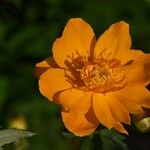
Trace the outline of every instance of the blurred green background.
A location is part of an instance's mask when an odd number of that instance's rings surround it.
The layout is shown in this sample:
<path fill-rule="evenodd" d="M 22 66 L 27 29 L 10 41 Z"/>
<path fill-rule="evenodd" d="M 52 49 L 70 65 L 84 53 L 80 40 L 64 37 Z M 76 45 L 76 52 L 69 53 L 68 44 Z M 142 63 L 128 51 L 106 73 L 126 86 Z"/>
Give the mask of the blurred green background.
<path fill-rule="evenodd" d="M 87 21 L 93 28 L 97 36 L 104 32 L 108 26 L 117 21 L 124 20 L 130 24 L 130 32 L 132 36 L 132 48 L 136 48 L 141 49 L 146 52 L 150 51 L 150 0 L 73 0 L 0 0 L 0 125 L 2 128 L 6 128 L 10 127 L 15 117 L 19 119 L 20 115 L 24 117 L 28 129 L 38 134 L 27 141 L 29 141 L 29 144 L 26 149 L 37 150 L 73 150 L 78 149 L 78 142 L 70 141 L 62 136 L 61 132 L 65 130 L 61 120 L 59 106 L 51 103 L 40 94 L 38 88 L 38 83 L 34 75 L 34 67 L 36 63 L 51 55 L 51 49 L 53 41 L 60 35 L 68 19 L 75 17 L 80 17 Z M 150 147 L 148 140 L 150 140 L 149 135 L 142 136 L 135 135 L 134 131 L 128 131 L 131 132 L 131 136 L 127 140 L 128 147 L 132 150 L 139 150 L 135 139 L 140 143 L 144 144 L 143 149 L 141 150 L 149 150 L 146 148 Z M 6 149 L 18 149 L 13 145 L 6 147 Z"/>

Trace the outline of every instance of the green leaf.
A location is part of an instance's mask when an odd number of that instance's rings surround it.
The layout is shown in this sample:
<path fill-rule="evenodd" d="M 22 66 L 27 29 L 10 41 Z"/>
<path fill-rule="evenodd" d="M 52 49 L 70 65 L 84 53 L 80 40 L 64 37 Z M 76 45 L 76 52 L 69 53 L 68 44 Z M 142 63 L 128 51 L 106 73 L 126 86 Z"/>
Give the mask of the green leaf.
<path fill-rule="evenodd" d="M 106 141 L 108 142 L 109 140 L 112 144 L 113 146 L 115 143 L 116 146 L 116 148 L 117 146 L 119 150 L 128 150 L 128 148 L 126 144 L 125 144 L 123 140 L 124 140 L 127 138 L 118 133 L 114 130 L 110 130 L 104 129 L 105 130 L 100 130 L 99 133 L 102 138 L 106 140 L 103 140 L 103 142 Z M 111 145 L 110 143 L 109 145 Z"/>
<path fill-rule="evenodd" d="M 78 138 L 76 136 L 68 132 L 62 132 L 62 135 L 67 138 L 69 139 L 73 139 Z"/>
<path fill-rule="evenodd" d="M 81 148 L 80 150 L 91 150 L 92 142 L 93 141 L 89 138 L 85 138 L 82 143 Z"/>
<path fill-rule="evenodd" d="M 32 135 L 35 135 L 35 133 L 32 133 L 32 132 L 20 129 L 6 129 L 4 130 L 0 130 L 0 149 L 3 149 L 1 147 L 6 144 L 8 144 L 16 141 L 22 138 L 34 136 Z"/>
<path fill-rule="evenodd" d="M 0 92 L 1 90 L 0 95 L 0 111 L 3 107 L 3 103 L 4 104 L 7 97 L 8 86 L 9 84 L 9 79 L 8 79 L 5 77 L 0 76 Z"/>
<path fill-rule="evenodd" d="M 84 138 L 82 142 L 81 149 L 79 150 L 103 150 L 103 145 L 102 140 L 99 134 L 92 134 L 94 135 Z"/>
<path fill-rule="evenodd" d="M 111 130 L 104 129 L 99 131 L 100 135 L 101 135 L 112 138 L 116 138 L 121 140 L 125 140 L 126 138 L 126 137 L 120 134 L 114 130 L 113 129 Z"/>
<path fill-rule="evenodd" d="M 10 50 L 12 51 L 12 49 L 18 49 L 22 47 L 22 45 L 26 46 L 27 44 L 31 42 L 36 38 L 40 36 L 41 36 L 42 32 L 44 28 L 43 26 L 37 25 L 33 25 L 31 26 L 24 27 L 22 28 L 17 30 L 17 32 L 8 39 L 6 47 Z"/>

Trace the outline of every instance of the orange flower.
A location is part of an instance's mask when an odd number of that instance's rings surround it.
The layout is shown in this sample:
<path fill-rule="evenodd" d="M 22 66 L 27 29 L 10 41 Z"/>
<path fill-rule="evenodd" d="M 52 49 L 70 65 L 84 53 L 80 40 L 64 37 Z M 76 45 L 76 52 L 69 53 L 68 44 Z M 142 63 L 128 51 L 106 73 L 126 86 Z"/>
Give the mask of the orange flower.
<path fill-rule="evenodd" d="M 63 122 L 68 130 L 78 136 L 85 136 L 91 134 L 97 127 L 100 123 L 108 128 L 114 128 L 122 133 L 128 134 L 121 123 L 130 124 L 130 113 L 142 113 L 142 107 L 150 108 L 150 93 L 146 88 L 146 87 L 150 80 L 150 54 L 144 54 L 143 51 L 130 49 L 131 45 L 131 41 L 128 24 L 122 21 L 114 24 L 100 36 L 97 42 L 93 31 L 89 24 L 79 18 L 75 19 L 70 19 L 65 27 L 62 36 L 55 41 L 52 48 L 53 53 L 53 57 L 47 59 L 41 62 L 36 65 L 36 72 L 39 77 L 39 84 L 40 92 L 48 99 L 62 105 L 62 109 L 61 113 Z"/>

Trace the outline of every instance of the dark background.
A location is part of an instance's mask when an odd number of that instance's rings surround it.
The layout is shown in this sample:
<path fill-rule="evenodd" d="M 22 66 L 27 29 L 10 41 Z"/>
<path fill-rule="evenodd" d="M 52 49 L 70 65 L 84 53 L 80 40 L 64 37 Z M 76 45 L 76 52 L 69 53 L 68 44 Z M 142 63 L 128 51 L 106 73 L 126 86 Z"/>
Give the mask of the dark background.
<path fill-rule="evenodd" d="M 28 149 L 35 150 L 70 150 L 77 149 L 78 142 L 70 141 L 62 136 L 61 132 L 65 130 L 61 120 L 59 106 L 50 103 L 39 93 L 37 81 L 34 75 L 34 67 L 36 63 L 51 55 L 51 49 L 53 41 L 60 35 L 68 19 L 75 17 L 81 17 L 91 25 L 96 33 L 97 37 L 102 33 L 113 23 L 117 21 L 124 20 L 130 24 L 130 32 L 132 36 L 132 48 L 141 49 L 146 52 L 150 51 L 150 0 L 73 0 L 0 0 L 0 124 L 2 128 L 7 128 L 11 126 L 14 118 L 24 117 L 28 129 L 38 134 L 30 139 Z M 150 138 L 148 134 L 138 134 L 133 130 L 129 128 L 130 135 L 126 142 L 128 145 L 130 150 L 146 150 L 150 149 Z M 13 145 L 7 147 L 7 149 L 13 149 L 22 150 Z"/>

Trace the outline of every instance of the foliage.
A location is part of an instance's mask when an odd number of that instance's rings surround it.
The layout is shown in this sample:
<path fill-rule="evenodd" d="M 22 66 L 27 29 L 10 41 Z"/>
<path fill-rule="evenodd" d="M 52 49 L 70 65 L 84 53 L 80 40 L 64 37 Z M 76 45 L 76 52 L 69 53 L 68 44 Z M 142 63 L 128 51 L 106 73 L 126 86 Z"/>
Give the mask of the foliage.
<path fill-rule="evenodd" d="M 36 135 L 35 134 L 29 131 L 22 130 L 16 129 L 6 129 L 4 130 L 0 130 L 0 150 L 4 149 L 1 147 L 4 146 L 6 144 L 8 144 L 16 141 L 22 138 L 34 136 L 32 135 Z"/>
<path fill-rule="evenodd" d="M 32 131 L 38 133 L 36 136 L 30 139 L 30 145 L 28 149 L 43 150 L 49 150 L 50 148 L 56 150 L 74 150 L 78 142 L 73 144 L 67 139 L 62 136 L 60 132 L 65 130 L 61 120 L 60 121 L 59 106 L 50 103 L 40 95 L 34 73 L 34 66 L 37 62 L 42 60 L 49 55 L 51 55 L 51 49 L 53 41 L 58 37 L 58 34 L 62 32 L 62 29 L 69 18 L 76 17 L 81 17 L 87 21 L 95 30 L 95 34 L 99 35 L 111 24 L 120 20 L 124 20 L 128 22 L 132 28 L 131 33 L 133 40 L 133 48 L 139 48 L 147 52 L 150 50 L 150 46 L 149 42 L 150 36 L 150 4 L 149 0 L 126 0 L 122 1 L 118 0 L 76 0 L 74 1 L 68 0 L 0 0 L 0 11 L 1 9 L 0 18 L 0 123 L 3 128 L 9 127 L 13 118 L 21 114 L 25 117 L 27 128 Z M 11 145 L 5 149 L 13 149 Z M 135 145 L 133 141 L 129 146 Z M 142 149 L 139 145 L 139 149 Z"/>
<path fill-rule="evenodd" d="M 114 130 L 102 129 L 100 129 L 90 136 L 85 137 L 81 138 L 83 137 L 76 137 L 70 133 L 64 132 L 63 131 L 63 136 L 71 140 L 76 140 L 80 141 L 81 145 L 80 150 L 100 150 L 98 149 L 105 150 L 128 150 L 128 146 L 125 143 L 126 137 L 118 133 Z"/>

